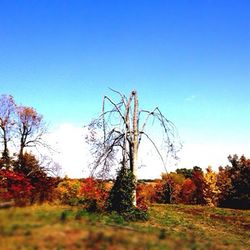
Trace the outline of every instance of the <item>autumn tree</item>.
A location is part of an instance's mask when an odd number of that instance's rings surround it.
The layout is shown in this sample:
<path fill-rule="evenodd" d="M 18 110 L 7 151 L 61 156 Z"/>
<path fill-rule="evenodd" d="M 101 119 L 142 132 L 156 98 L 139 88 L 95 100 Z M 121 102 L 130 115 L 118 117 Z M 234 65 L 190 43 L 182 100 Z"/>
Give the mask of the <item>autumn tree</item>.
<path fill-rule="evenodd" d="M 232 166 L 228 166 L 225 168 L 228 173 L 228 176 L 231 180 L 231 187 L 224 202 L 224 206 L 236 208 L 250 209 L 250 159 L 248 159 L 244 156 L 239 157 L 236 155 L 231 156 L 231 154 L 228 158 Z"/>
<path fill-rule="evenodd" d="M 205 186 L 204 177 L 204 175 L 203 170 L 199 167 L 195 166 L 194 168 L 193 166 L 193 171 L 192 178 L 191 178 L 196 187 L 194 197 L 195 195 L 195 203 L 198 204 L 206 204 L 206 200 L 205 202 L 203 191 Z"/>
<path fill-rule="evenodd" d="M 182 186 L 180 194 L 181 200 L 182 203 L 187 204 L 194 204 L 195 202 L 195 195 L 196 187 L 194 183 L 191 178 L 186 178 L 183 183 Z"/>
<path fill-rule="evenodd" d="M 11 139 L 13 130 L 13 126 L 15 123 L 15 108 L 16 106 L 13 97 L 10 95 L 2 95 L 0 98 L 0 136 L 2 140 L 3 146 L 2 156 L 2 160 L 4 164 L 0 164 L 3 166 L 7 164 L 8 166 L 9 158 L 10 158 L 9 153 L 8 143 Z"/>
<path fill-rule="evenodd" d="M 211 206 L 217 206 L 218 198 L 219 200 L 220 191 L 218 186 L 217 185 L 217 176 L 216 172 L 214 172 L 210 166 L 206 169 L 206 173 L 204 175 L 204 186 L 203 191 L 204 199 L 207 205 Z"/>
<path fill-rule="evenodd" d="M 178 137 L 174 124 L 164 116 L 158 107 L 157 107 L 150 111 L 143 109 L 139 109 L 139 103 L 137 93 L 136 91 L 132 91 L 128 98 L 118 91 L 112 90 L 118 98 L 118 101 L 115 101 L 111 98 L 104 95 L 101 115 L 89 125 L 89 135 L 87 139 L 92 145 L 92 152 L 95 156 L 95 161 L 93 165 L 93 174 L 98 172 L 105 176 L 105 174 L 109 173 L 110 169 L 114 164 L 114 160 L 118 160 L 122 167 L 127 169 L 133 173 L 136 184 L 137 179 L 138 163 L 138 150 L 143 138 L 147 139 L 153 146 L 162 161 L 164 162 L 163 155 L 150 135 L 146 132 L 146 128 L 150 119 L 158 121 L 161 126 L 163 134 L 162 135 L 165 151 L 165 155 L 176 157 L 176 153 L 179 145 L 177 141 Z M 136 192 L 134 187 L 133 192 L 133 204 L 136 205 Z M 98 171 L 96 170 L 100 167 Z"/>
<path fill-rule="evenodd" d="M 24 161 L 23 162 L 24 150 L 25 148 L 32 147 L 39 148 L 39 146 L 48 147 L 48 145 L 44 142 L 43 137 L 46 131 L 46 127 L 43 121 L 43 118 L 34 108 L 30 107 L 23 106 L 19 106 L 18 108 L 17 106 L 17 120 L 16 124 L 17 130 L 17 136 L 19 143 L 19 152 L 18 154 L 19 166 L 17 167 L 21 168 L 23 167 Z"/>
<path fill-rule="evenodd" d="M 182 174 L 178 174 L 173 172 L 169 173 L 166 173 L 162 174 L 162 180 L 164 184 L 165 192 L 165 197 L 169 196 L 169 203 L 179 203 L 181 200 L 181 194 L 182 186 L 185 180 L 185 178 Z M 168 196 L 167 194 L 168 192 Z"/>
<path fill-rule="evenodd" d="M 223 206 L 227 206 L 228 200 L 229 195 L 232 189 L 232 181 L 230 177 L 229 168 L 230 168 L 229 166 L 224 168 L 225 167 L 220 166 L 219 168 L 219 172 L 217 174 L 217 186 L 218 186 L 220 191 L 218 199 L 218 206 L 225 207 Z"/>

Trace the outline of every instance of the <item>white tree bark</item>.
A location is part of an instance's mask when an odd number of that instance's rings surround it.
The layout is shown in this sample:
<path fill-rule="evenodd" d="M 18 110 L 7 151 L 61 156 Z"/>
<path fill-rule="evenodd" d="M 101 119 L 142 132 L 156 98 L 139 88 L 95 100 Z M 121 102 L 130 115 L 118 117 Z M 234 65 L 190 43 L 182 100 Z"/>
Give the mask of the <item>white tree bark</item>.
<path fill-rule="evenodd" d="M 138 172 L 138 100 L 136 91 L 133 91 L 132 93 L 134 100 L 133 119 L 133 136 L 132 149 L 133 147 L 132 154 L 132 168 L 131 170 L 135 178 L 135 183 L 137 184 L 138 175 L 137 170 Z M 133 195 L 133 205 L 136 206 L 136 190 L 135 188 Z"/>

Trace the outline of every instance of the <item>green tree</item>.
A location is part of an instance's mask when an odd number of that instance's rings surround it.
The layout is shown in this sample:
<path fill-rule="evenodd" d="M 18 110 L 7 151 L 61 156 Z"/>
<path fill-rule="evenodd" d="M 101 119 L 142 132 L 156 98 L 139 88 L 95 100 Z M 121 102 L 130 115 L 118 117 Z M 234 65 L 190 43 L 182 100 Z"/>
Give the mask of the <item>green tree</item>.
<path fill-rule="evenodd" d="M 249 209 L 250 207 L 250 159 L 246 159 L 245 155 L 240 157 L 240 159 L 237 155 L 231 156 L 231 154 L 228 158 L 228 159 L 231 164 L 231 166 L 227 166 L 227 170 L 229 174 L 229 178 L 231 179 L 231 184 L 232 186 L 227 198 L 224 203 L 224 205 L 235 208 L 240 208 Z"/>
<path fill-rule="evenodd" d="M 133 192 L 136 187 L 135 177 L 130 169 L 123 167 L 122 167 L 118 173 L 116 180 L 110 192 L 110 194 L 107 205 L 107 209 L 110 211 L 115 211 L 119 213 L 123 213 L 129 211 L 133 206 Z"/>
<path fill-rule="evenodd" d="M 191 178 L 193 173 L 193 169 L 181 168 L 180 169 L 176 169 L 176 173 L 179 174 L 183 175 L 185 178 Z"/>

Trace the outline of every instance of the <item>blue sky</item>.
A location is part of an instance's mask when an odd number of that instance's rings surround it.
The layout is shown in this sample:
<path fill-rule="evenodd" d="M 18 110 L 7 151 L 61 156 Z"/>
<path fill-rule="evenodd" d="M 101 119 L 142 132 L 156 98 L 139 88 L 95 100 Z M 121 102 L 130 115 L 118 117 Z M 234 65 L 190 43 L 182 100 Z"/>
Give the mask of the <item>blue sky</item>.
<path fill-rule="evenodd" d="M 158 105 L 169 119 L 173 121 L 179 130 L 180 136 L 185 145 L 230 145 L 230 152 L 224 152 L 222 157 L 226 158 L 227 153 L 245 153 L 250 146 L 250 59 L 250 1 L 221 0 L 131 1 L 115 1 L 87 0 L 81 1 L 49 0 L 11 0 L 1 0 L 0 5 L 0 93 L 12 94 L 17 102 L 35 107 L 53 127 L 66 123 L 81 126 L 97 115 L 100 109 L 102 96 L 109 93 L 108 86 L 128 94 L 133 89 L 137 89 L 141 107 L 150 109 Z M 198 152 L 189 151 L 194 160 Z"/>

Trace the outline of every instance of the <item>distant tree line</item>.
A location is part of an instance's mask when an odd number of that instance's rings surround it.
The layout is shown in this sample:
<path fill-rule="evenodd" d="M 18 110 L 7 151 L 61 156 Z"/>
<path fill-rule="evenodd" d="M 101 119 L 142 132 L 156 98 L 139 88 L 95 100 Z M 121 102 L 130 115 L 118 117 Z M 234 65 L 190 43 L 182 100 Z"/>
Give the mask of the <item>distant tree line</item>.
<path fill-rule="evenodd" d="M 218 172 L 213 171 L 211 167 L 208 167 L 205 172 L 199 167 L 194 167 L 191 169 L 181 168 L 183 169 L 178 169 L 174 172 L 162 174 L 162 179 L 157 181 L 154 183 L 140 183 L 137 188 L 140 194 L 139 197 L 146 203 L 154 202 L 178 204 L 178 203 L 189 204 L 197 204 L 213 206 L 248 209 L 250 208 L 250 160 L 243 156 L 239 157 L 236 155 L 232 156 L 229 156 L 228 159 L 231 164 L 224 167 L 219 167 Z"/>

